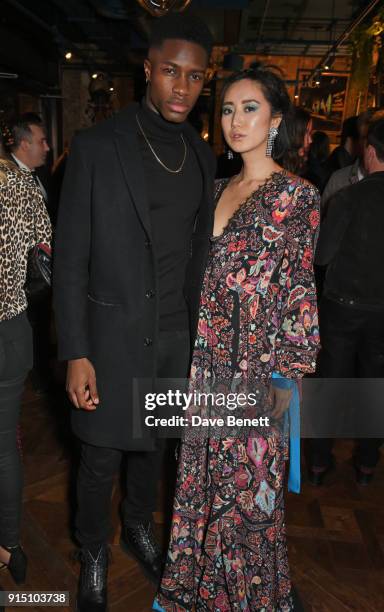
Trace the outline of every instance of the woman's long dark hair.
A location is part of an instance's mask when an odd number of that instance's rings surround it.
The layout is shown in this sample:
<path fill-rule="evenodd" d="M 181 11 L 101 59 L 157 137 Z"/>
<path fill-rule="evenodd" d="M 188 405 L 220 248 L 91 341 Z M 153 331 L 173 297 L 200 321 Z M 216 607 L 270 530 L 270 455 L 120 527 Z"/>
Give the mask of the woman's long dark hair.
<path fill-rule="evenodd" d="M 258 63 L 253 63 L 250 68 L 235 73 L 226 79 L 222 92 L 222 101 L 224 98 L 225 94 L 229 87 L 235 83 L 245 79 L 254 81 L 260 85 L 264 95 L 271 107 L 273 117 L 277 116 L 281 116 L 281 122 L 278 130 L 278 134 L 275 140 L 272 153 L 272 158 L 276 161 L 281 160 L 284 156 L 290 145 L 288 134 L 287 125 L 288 118 L 291 110 L 291 102 L 284 82 L 277 72 L 278 68 L 272 66 L 268 66 Z"/>
<path fill-rule="evenodd" d="M 281 162 L 284 168 L 295 174 L 301 175 L 305 174 L 307 161 L 301 153 L 304 143 L 305 136 L 311 117 L 310 113 L 302 107 L 292 107 L 292 109 L 287 123 L 288 129 L 288 136 L 290 144 Z"/>

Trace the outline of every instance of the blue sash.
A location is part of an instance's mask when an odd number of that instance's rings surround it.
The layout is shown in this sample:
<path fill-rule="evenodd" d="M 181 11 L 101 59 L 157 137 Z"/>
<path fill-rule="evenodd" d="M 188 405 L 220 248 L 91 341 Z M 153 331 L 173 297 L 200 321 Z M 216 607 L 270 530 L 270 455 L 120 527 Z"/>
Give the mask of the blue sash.
<path fill-rule="evenodd" d="M 165 612 L 165 611 L 158 603 L 156 599 L 155 599 L 152 605 L 152 610 L 156 611 L 157 612 Z"/>
<path fill-rule="evenodd" d="M 279 374 L 274 372 L 272 376 L 274 386 L 284 389 L 292 389 L 292 395 L 288 411 L 285 413 L 285 417 L 284 427 L 286 432 L 289 427 L 289 436 L 290 440 L 289 444 L 290 458 L 288 482 L 288 491 L 296 493 L 300 493 L 301 479 L 300 452 L 300 402 L 298 388 L 297 384 L 294 380 L 286 378 Z"/>

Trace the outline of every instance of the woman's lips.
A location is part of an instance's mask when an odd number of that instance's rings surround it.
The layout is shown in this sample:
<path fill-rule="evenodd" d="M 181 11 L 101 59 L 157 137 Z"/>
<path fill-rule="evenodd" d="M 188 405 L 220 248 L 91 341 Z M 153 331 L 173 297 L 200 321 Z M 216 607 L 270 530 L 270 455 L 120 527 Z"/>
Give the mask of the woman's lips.
<path fill-rule="evenodd" d="M 234 133 L 236 134 L 231 134 L 230 138 L 234 141 L 238 141 L 244 138 L 246 136 L 242 134 L 240 134 Z"/>

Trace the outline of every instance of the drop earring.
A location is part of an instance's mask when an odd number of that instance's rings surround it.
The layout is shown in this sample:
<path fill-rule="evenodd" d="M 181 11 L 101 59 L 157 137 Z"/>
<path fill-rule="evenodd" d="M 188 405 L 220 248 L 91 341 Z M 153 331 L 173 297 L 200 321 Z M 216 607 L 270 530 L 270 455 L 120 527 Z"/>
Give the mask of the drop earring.
<path fill-rule="evenodd" d="M 228 160 L 233 160 L 234 156 L 233 152 L 228 146 L 227 149 L 226 155 Z"/>
<path fill-rule="evenodd" d="M 271 127 L 269 130 L 268 138 L 267 142 L 266 151 L 266 156 L 271 158 L 273 149 L 274 143 L 278 133 L 278 129 L 275 127 Z"/>

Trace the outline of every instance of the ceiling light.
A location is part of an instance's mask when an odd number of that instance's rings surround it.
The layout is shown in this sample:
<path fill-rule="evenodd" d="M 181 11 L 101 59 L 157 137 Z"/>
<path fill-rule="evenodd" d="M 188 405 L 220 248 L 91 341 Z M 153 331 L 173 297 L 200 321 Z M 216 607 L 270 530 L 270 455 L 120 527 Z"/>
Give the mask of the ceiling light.
<path fill-rule="evenodd" d="M 113 92 L 114 91 L 114 87 L 112 85 L 109 89 L 109 91 Z"/>
<path fill-rule="evenodd" d="M 70 60 L 72 57 L 72 53 L 69 51 L 65 53 L 65 59 Z"/>
<path fill-rule="evenodd" d="M 93 79 L 97 79 L 99 75 L 97 74 L 99 73 L 93 73 L 92 76 Z"/>
<path fill-rule="evenodd" d="M 318 79 L 315 83 L 316 85 L 320 85 L 320 81 Z"/>
<path fill-rule="evenodd" d="M 324 70 L 329 70 L 329 66 L 327 65 L 325 65 L 324 68 Z"/>

